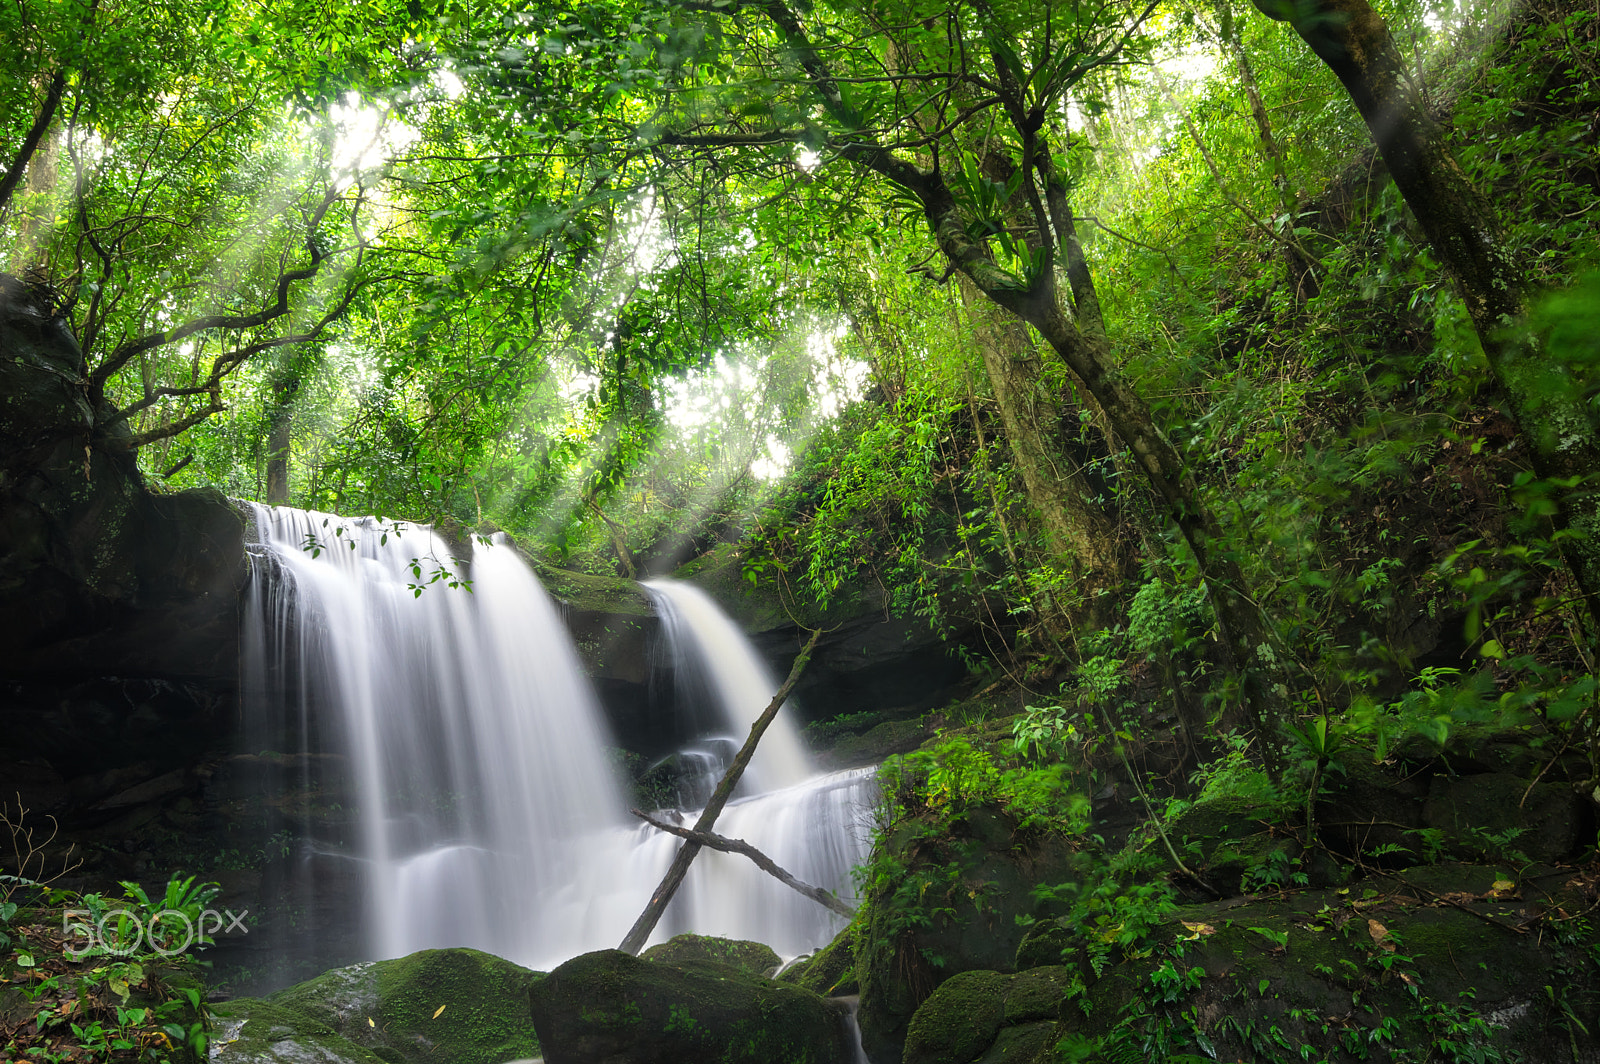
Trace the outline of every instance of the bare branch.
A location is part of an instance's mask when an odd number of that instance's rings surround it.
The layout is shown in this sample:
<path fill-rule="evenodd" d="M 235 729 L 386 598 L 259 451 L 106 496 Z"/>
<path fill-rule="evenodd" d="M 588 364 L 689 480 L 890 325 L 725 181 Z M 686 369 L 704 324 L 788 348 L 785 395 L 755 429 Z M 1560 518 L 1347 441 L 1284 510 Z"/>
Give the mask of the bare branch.
<path fill-rule="evenodd" d="M 797 879 L 752 845 L 742 840 L 732 839 L 718 834 L 663 822 L 634 807 L 631 813 L 657 829 L 715 850 L 743 855 L 749 858 L 761 869 L 795 891 L 845 917 L 853 917 L 856 911 L 828 891 Z"/>

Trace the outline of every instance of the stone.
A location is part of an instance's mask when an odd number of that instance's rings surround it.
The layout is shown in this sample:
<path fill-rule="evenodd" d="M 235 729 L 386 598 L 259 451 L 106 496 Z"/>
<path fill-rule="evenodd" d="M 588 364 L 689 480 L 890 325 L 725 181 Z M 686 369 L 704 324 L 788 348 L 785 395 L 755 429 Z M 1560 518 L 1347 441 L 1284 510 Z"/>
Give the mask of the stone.
<path fill-rule="evenodd" d="M 769 976 L 781 965 L 781 958 L 769 946 L 758 942 L 692 934 L 680 934 L 665 942 L 646 949 L 642 955 L 644 959 L 671 965 L 698 964 L 715 964 L 726 965 L 758 976 Z"/>
<path fill-rule="evenodd" d="M 855 969 L 855 927 L 851 926 L 842 931 L 831 943 L 777 975 L 778 981 L 793 983 L 822 996 L 845 996 L 859 994 L 859 986 Z"/>
<path fill-rule="evenodd" d="M 1008 971 L 1014 966 L 1026 929 L 1018 923 L 1018 916 L 1037 916 L 1034 887 L 1077 879 L 1077 855 L 1068 837 L 1053 835 L 1018 839 L 1012 818 L 996 809 L 974 808 L 943 827 L 909 818 L 890 828 L 875 859 L 899 862 L 903 869 L 864 903 L 865 919 L 858 935 L 857 968 L 861 999 L 858 1017 L 864 1048 L 874 1062 L 897 1062 L 914 1012 L 945 980 L 971 970 Z M 1059 951 L 1045 961 L 1060 965 Z"/>
<path fill-rule="evenodd" d="M 1020 1025 L 1042 1020 L 1053 1020 L 1057 1018 L 1062 1004 L 1079 978 L 1078 970 L 1066 966 L 1057 965 L 1032 968 L 1015 976 L 1010 985 L 1005 1004 L 1005 1022 L 1009 1025 Z"/>
<path fill-rule="evenodd" d="M 375 1064 L 497 1064 L 538 1055 L 539 1045 L 526 1006 L 528 988 L 542 976 L 495 956 L 469 949 L 425 950 L 397 960 L 369 962 L 333 970 L 260 999 L 236 999 L 215 1006 L 218 1034 L 214 1059 L 241 1064 Z"/>
<path fill-rule="evenodd" d="M 648 1061 L 652 1064 L 848 1064 L 852 1053 L 846 1027 L 847 1007 L 790 984 L 778 983 L 725 964 L 692 962 L 678 965 L 637 958 L 615 949 L 588 953 L 563 963 L 529 990 L 533 1018 L 548 1064 L 624 1064 Z"/>
<path fill-rule="evenodd" d="M 1072 931 L 1055 919 L 1040 920 L 1029 926 L 1017 948 L 1015 959 L 1015 969 L 1020 971 L 1043 966 L 1060 965 L 1081 951 L 1081 943 Z"/>
<path fill-rule="evenodd" d="M 1444 832 L 1446 849 L 1458 855 L 1517 863 L 1519 853 L 1534 861 L 1559 861 L 1573 857 L 1595 838 L 1593 804 L 1566 785 L 1545 783 L 1531 785 L 1525 778 L 1507 773 L 1485 773 L 1469 776 L 1435 776 L 1422 812 L 1426 826 Z"/>
<path fill-rule="evenodd" d="M 995 1039 L 1005 1022 L 1007 994 L 1012 984 L 1013 976 L 993 971 L 972 970 L 956 974 L 941 984 L 918 1008 L 909 1022 L 902 1057 L 904 1064 L 968 1064 L 985 1051 Z"/>

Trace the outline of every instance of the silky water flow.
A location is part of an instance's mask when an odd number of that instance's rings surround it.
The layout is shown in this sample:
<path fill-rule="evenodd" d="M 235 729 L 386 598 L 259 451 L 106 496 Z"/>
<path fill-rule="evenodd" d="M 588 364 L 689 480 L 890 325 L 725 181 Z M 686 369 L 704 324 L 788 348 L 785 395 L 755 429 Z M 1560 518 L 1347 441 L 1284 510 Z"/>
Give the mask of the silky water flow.
<path fill-rule="evenodd" d="M 361 952 L 368 958 L 395 957 L 423 948 L 469 945 L 539 969 L 619 942 L 665 871 L 681 841 L 632 819 L 611 761 L 605 720 L 556 607 L 517 552 L 503 541 L 474 541 L 467 560 L 427 527 L 253 505 L 256 541 L 241 644 L 246 744 L 253 750 L 290 751 L 279 785 L 299 795 L 305 863 L 348 862 L 355 895 L 334 909 L 360 926 Z M 793 724 L 780 712 L 736 798 L 718 820 L 716 831 L 754 844 L 797 878 L 851 896 L 850 868 L 866 860 L 875 783 L 870 768 L 816 775 Z M 759 872 L 746 858 L 703 850 L 651 941 L 686 931 L 760 940 L 788 957 L 827 943 L 843 919 Z M 706 596 L 687 585 L 651 582 L 674 667 L 697 677 L 713 705 L 699 750 L 734 750 L 777 688 L 741 632 Z M 296 888 L 305 909 L 328 913 L 309 874 Z M 660 816 L 692 823 L 697 812 L 667 810 Z"/>

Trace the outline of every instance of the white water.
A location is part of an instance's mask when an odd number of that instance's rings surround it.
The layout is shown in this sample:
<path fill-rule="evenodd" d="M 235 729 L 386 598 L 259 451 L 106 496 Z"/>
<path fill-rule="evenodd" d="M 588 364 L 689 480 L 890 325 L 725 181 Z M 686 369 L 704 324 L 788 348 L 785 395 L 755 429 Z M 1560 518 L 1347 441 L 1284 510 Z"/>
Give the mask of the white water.
<path fill-rule="evenodd" d="M 633 821 L 607 759 L 604 719 L 554 605 L 510 546 L 475 544 L 468 574 L 431 530 L 258 505 L 254 510 L 260 543 L 244 625 L 245 732 L 255 751 L 290 741 L 307 753 L 341 755 L 349 767 L 343 793 L 322 796 L 357 812 L 358 837 L 342 849 L 363 868 L 359 913 L 370 957 L 391 957 L 430 947 L 473 946 L 543 970 L 581 952 L 618 944 L 670 862 L 680 840 Z M 850 895 L 850 868 L 866 859 L 869 811 L 876 792 L 870 769 L 810 777 L 805 751 L 782 713 L 763 740 L 752 782 L 768 792 L 729 804 L 716 826 L 720 833 L 748 840 L 801 880 Z M 764 941 L 786 955 L 825 945 L 844 920 L 765 876 L 744 858 L 703 851 L 651 941 L 689 930 Z M 715 681 L 742 710 L 727 728 L 741 732 L 769 701 L 774 687 L 735 627 L 706 600 L 713 622 L 708 643 L 699 619 L 692 623 L 714 674 L 728 666 L 736 678 Z M 440 565 L 472 580 L 470 591 L 427 580 Z"/>
<path fill-rule="evenodd" d="M 672 663 L 681 689 L 690 699 L 707 690 L 715 704 L 719 729 L 727 732 L 739 747 L 752 725 L 770 703 L 779 686 L 736 624 L 703 592 L 689 584 L 662 579 L 642 583 L 656 604 L 672 654 Z M 798 785 L 810 777 L 814 771 L 787 706 L 767 729 L 746 772 L 743 794 L 763 793 Z M 683 680 L 693 676 L 703 677 L 705 683 L 697 684 Z"/>

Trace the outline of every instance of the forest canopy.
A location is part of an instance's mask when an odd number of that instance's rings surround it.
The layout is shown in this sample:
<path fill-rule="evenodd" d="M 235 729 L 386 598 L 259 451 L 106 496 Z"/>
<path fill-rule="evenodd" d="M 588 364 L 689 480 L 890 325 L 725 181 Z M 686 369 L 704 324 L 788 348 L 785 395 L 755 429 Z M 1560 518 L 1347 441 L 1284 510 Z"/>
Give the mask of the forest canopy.
<path fill-rule="evenodd" d="M 974 659 L 1026 686 L 1112 690 L 1144 666 L 1161 674 L 1183 718 L 1276 737 L 1281 722 L 1451 687 L 1446 703 L 1517 705 L 1578 719 L 1600 598 L 1593 328 L 1600 44 L 1592 14 L 1563 1 L 1313 0 L 1090 0 L 1005 3 L 611 0 L 596 3 L 19 0 L 1 7 L 0 228 L 10 273 L 26 277 L 80 342 L 87 389 L 116 410 L 96 431 L 133 449 L 149 482 L 173 489 L 210 484 L 243 498 L 508 531 L 557 563 L 632 576 L 726 544 L 744 579 L 814 609 L 874 588 L 889 612 L 924 618 Z"/>

